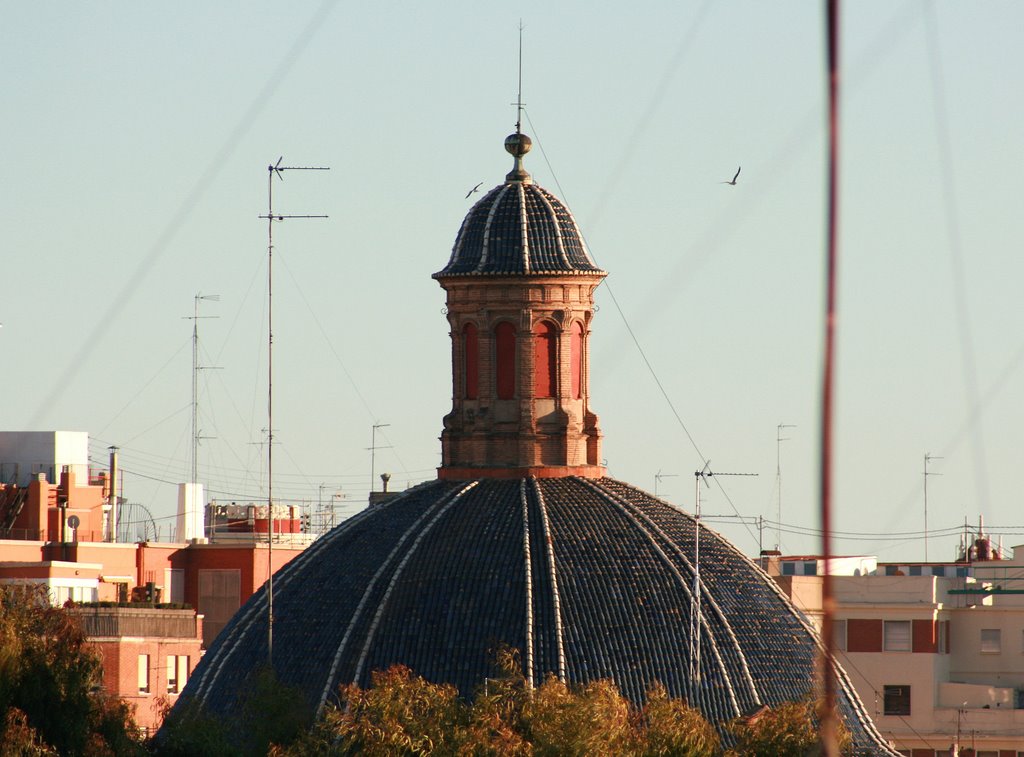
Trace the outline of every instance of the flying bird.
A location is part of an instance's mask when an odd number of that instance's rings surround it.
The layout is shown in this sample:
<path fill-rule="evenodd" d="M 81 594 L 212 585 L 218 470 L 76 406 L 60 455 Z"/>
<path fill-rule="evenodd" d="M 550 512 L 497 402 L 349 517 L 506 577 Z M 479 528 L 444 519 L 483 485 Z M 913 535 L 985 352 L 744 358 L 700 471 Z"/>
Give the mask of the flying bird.
<path fill-rule="evenodd" d="M 737 182 L 737 179 L 741 171 L 741 167 L 738 167 L 736 173 L 731 181 L 723 181 L 719 183 L 724 183 L 735 186 Z"/>
<path fill-rule="evenodd" d="M 469 198 L 471 194 L 478 191 L 483 182 L 480 182 L 470 190 L 469 190 L 465 196 L 465 198 Z"/>

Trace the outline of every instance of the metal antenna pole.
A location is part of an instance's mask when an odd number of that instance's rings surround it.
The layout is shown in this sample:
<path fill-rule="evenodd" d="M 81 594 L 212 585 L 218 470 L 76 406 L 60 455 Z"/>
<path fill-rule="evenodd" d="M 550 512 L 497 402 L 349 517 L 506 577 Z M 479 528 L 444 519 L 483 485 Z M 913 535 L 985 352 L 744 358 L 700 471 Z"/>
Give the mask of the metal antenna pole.
<path fill-rule="evenodd" d="M 216 319 L 220 316 L 199 316 L 200 301 L 207 301 L 220 302 L 220 295 L 215 294 L 209 295 L 198 293 L 194 297 L 194 314 L 182 318 L 193 321 L 192 346 L 192 363 L 191 432 L 192 437 L 190 467 L 190 484 L 196 484 L 198 477 L 198 448 L 200 440 L 208 437 L 202 437 L 198 428 L 198 375 L 200 370 L 209 369 L 219 369 L 215 366 L 199 366 L 198 343 L 198 319 Z"/>
<path fill-rule="evenodd" d="M 923 482 L 924 504 L 924 556 L 925 562 L 928 562 L 928 492 L 927 481 L 929 475 L 942 475 L 929 472 L 928 465 L 931 460 L 944 459 L 940 456 L 934 456 L 929 453 L 924 454 Z"/>
<path fill-rule="evenodd" d="M 516 106 L 517 106 L 516 134 L 521 133 L 521 117 L 523 108 L 522 95 L 522 42 L 524 26 L 520 18 L 519 29 L 519 45 L 518 68 L 518 89 Z"/>
<path fill-rule="evenodd" d="M 376 433 L 379 428 L 389 427 L 391 424 L 379 423 L 374 425 L 373 423 L 371 437 L 371 448 L 370 446 L 371 457 L 370 493 L 374 492 L 375 480 L 375 452 L 378 448 L 375 442 Z M 383 449 L 391 448 L 391 444 L 380 448 Z"/>
<path fill-rule="evenodd" d="M 268 616 L 268 664 L 272 669 L 273 637 L 273 557 L 274 523 L 272 461 L 272 454 L 274 437 L 273 422 L 273 316 L 272 300 L 273 222 L 296 218 L 327 218 L 327 215 L 287 215 L 275 214 L 273 207 L 273 180 L 274 174 L 283 181 L 283 170 L 330 170 L 326 167 L 314 167 L 282 166 L 283 155 L 275 164 L 268 166 L 268 214 L 259 216 L 268 220 L 268 275 L 267 282 L 268 304 L 268 388 L 267 411 L 268 420 L 267 435 L 267 470 L 268 492 L 267 497 L 268 519 L 268 577 L 267 584 Z"/>
<path fill-rule="evenodd" d="M 787 424 L 781 423 L 777 425 L 777 472 L 776 476 L 777 494 L 777 537 L 775 547 L 776 551 L 781 551 L 782 500 L 781 456 L 781 442 L 791 440 L 787 437 L 781 437 L 782 429 L 789 428 L 795 428 L 795 424 Z"/>
<path fill-rule="evenodd" d="M 677 477 L 679 474 L 663 474 L 660 469 L 655 475 L 655 488 L 654 493 L 657 497 L 659 493 L 659 485 L 661 480 L 665 478 L 672 477 Z"/>
<path fill-rule="evenodd" d="M 695 472 L 695 519 L 693 578 L 693 588 L 691 596 L 690 631 L 690 648 L 689 671 L 691 687 L 690 703 L 695 707 L 697 689 L 701 682 L 701 601 L 702 587 L 700 579 L 700 521 L 701 517 L 700 490 L 701 481 L 708 487 L 707 479 L 716 476 L 757 476 L 757 473 L 713 473 L 710 467 L 710 460 L 707 460 L 701 470 Z"/>

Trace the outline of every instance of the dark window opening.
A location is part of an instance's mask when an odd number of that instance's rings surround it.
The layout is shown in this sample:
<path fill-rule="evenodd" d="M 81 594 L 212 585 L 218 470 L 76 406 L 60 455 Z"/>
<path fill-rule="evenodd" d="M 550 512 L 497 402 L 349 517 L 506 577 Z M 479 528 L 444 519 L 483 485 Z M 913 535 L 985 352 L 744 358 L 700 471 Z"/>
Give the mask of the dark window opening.
<path fill-rule="evenodd" d="M 496 390 L 498 399 L 514 399 L 516 386 L 515 374 L 516 354 L 515 326 L 508 322 L 501 322 L 495 329 L 496 357 Z"/>
<path fill-rule="evenodd" d="M 571 332 L 571 354 L 572 386 L 571 384 L 572 396 L 575 399 L 580 399 L 582 395 L 583 357 L 583 327 L 579 322 L 575 322 L 572 327 Z"/>
<path fill-rule="evenodd" d="M 911 687 L 907 685 L 898 685 L 888 686 L 884 686 L 884 715 L 910 716 L 911 712 Z"/>
<path fill-rule="evenodd" d="M 478 343 L 478 335 L 476 325 L 467 322 L 463 329 L 463 361 L 464 393 L 465 399 L 478 399 L 479 374 Z"/>

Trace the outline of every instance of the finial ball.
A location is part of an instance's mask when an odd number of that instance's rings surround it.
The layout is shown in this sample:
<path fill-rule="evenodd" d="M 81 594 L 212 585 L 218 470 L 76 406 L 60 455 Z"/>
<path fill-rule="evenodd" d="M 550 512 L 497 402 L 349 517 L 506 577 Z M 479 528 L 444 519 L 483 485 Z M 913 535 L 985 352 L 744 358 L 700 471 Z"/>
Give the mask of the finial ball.
<path fill-rule="evenodd" d="M 507 152 L 516 157 L 521 157 L 530 151 L 532 144 L 532 140 L 526 135 L 518 132 L 507 136 L 504 142 L 504 146 Z"/>

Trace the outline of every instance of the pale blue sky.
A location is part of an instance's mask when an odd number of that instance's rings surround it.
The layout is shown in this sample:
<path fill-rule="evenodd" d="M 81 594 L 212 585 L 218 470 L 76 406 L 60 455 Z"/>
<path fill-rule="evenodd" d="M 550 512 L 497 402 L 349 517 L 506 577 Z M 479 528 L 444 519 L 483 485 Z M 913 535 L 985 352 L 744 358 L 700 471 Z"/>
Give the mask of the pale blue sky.
<path fill-rule="evenodd" d="M 189 316 L 196 292 L 220 294 L 201 325 L 204 372 L 201 471 L 212 496 L 234 501 L 261 493 L 260 430 L 265 427 L 265 312 L 267 163 L 331 166 L 329 173 L 289 173 L 275 188 L 278 213 L 331 215 L 328 220 L 290 220 L 275 228 L 275 492 L 306 501 L 343 489 L 348 513 L 362 507 L 368 485 L 371 424 L 389 423 L 376 464 L 400 487 L 431 477 L 439 459 L 440 419 L 450 406 L 450 359 L 442 292 L 429 275 L 445 264 L 474 184 L 498 185 L 511 164 L 501 145 L 515 121 L 517 24 L 524 20 L 524 129 L 536 142 L 526 167 L 571 207 L 631 326 L 687 428 L 715 470 L 761 474 L 707 490 L 704 511 L 776 518 L 776 424 L 794 424 L 782 446 L 783 522 L 801 529 L 815 529 L 824 244 L 824 50 L 821 2 L 673 2 L 634 3 L 333 3 L 5 3 L 0 39 L 4 67 L 3 300 L 0 304 L 0 428 L 88 430 L 96 453 L 121 445 L 127 498 L 170 516 L 176 482 L 187 477 L 191 356 Z M 929 481 L 930 528 L 949 528 L 981 514 L 995 527 L 1021 525 L 1018 458 L 1024 445 L 1024 319 L 1020 169 L 1024 161 L 1024 51 L 1019 44 L 1024 8 L 1019 2 L 906 2 L 844 3 L 836 511 L 839 530 L 886 534 L 923 530 L 922 465 L 926 451 L 936 456 Z M 699 458 L 644 366 L 605 287 L 593 335 L 592 403 L 606 433 L 604 452 L 612 475 L 653 491 L 660 470 L 659 492 L 690 510 Z M 878 553 L 883 559 L 923 559 L 922 539 L 837 540 L 837 551 Z M 817 552 L 816 538 L 783 532 L 785 552 Z M 957 540 L 931 538 L 929 557 L 951 560 Z M 757 541 L 740 526 L 720 527 L 751 553 Z M 1022 526 L 1005 543 L 1024 543 Z M 738 186 L 722 185 L 740 166 Z"/>

